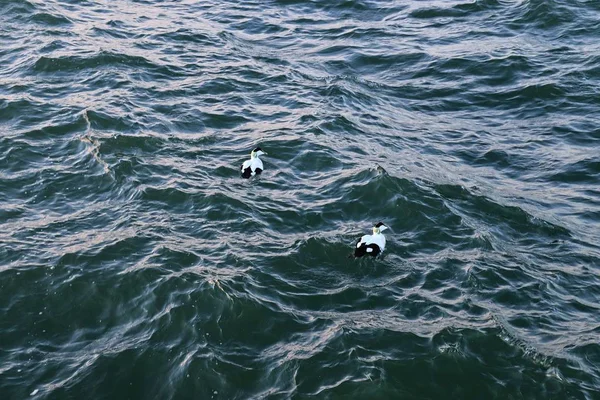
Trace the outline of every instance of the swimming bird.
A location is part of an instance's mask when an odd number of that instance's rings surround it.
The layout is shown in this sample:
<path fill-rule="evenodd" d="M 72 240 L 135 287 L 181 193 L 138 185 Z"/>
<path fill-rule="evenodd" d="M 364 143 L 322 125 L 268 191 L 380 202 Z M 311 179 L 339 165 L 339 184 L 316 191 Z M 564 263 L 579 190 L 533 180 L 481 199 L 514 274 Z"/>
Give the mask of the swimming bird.
<path fill-rule="evenodd" d="M 251 153 L 251 159 L 247 160 L 242 164 L 241 169 L 242 177 L 247 179 L 251 177 L 260 174 L 263 170 L 263 164 L 259 157 L 261 155 L 266 154 L 260 147 L 256 147 Z"/>
<path fill-rule="evenodd" d="M 361 257 L 367 254 L 374 257 L 384 251 L 386 242 L 385 236 L 381 232 L 389 228 L 386 225 L 379 221 L 373 228 L 373 235 L 365 235 L 360 238 L 356 245 L 354 252 L 354 257 Z"/>

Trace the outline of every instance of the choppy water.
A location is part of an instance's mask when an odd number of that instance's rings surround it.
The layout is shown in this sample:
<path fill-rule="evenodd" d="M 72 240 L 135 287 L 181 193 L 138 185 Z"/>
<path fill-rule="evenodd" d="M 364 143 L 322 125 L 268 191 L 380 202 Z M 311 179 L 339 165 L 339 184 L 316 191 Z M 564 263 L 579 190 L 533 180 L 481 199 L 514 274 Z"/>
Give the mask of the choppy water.
<path fill-rule="evenodd" d="M 0 397 L 54 399 L 347 399 L 600 399 L 600 2 L 575 0 L 485 1 L 362 1 L 358 0 L 266 1 L 62 1 L 0 0 Z M 347 257 L 356 239 L 381 220 L 392 226 L 384 259 L 356 261 Z M 256 144 L 268 151 L 262 178 L 242 181 L 237 168 Z"/>

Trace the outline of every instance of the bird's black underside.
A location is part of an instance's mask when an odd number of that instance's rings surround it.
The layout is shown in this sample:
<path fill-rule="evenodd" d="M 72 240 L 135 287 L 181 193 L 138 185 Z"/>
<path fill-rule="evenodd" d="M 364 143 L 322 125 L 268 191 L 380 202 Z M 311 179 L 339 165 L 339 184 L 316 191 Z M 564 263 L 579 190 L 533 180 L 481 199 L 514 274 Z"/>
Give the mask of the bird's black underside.
<path fill-rule="evenodd" d="M 251 177 L 251 168 L 249 167 L 242 170 L 242 177 L 247 179 Z"/>
<path fill-rule="evenodd" d="M 365 255 L 369 255 L 375 257 L 379 254 L 380 254 L 380 250 L 379 246 L 375 244 L 371 244 L 367 245 L 364 244 L 359 247 L 355 248 L 354 255 L 354 257 L 358 257 L 356 258 L 362 257 Z M 369 248 L 373 250 L 369 252 L 366 250 L 369 249 Z"/>
<path fill-rule="evenodd" d="M 252 176 L 252 172 L 251 167 L 246 167 L 242 172 L 242 177 L 247 179 L 251 177 Z M 262 170 L 263 169 L 257 168 L 254 171 L 256 175 L 257 175 L 261 174 Z"/>

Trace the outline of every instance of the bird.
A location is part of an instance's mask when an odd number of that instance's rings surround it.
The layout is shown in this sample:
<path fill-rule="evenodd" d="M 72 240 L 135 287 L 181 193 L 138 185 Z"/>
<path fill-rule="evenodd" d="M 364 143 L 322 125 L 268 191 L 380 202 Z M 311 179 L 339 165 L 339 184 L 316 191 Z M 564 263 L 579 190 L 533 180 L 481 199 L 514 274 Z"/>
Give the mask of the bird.
<path fill-rule="evenodd" d="M 386 242 L 385 236 L 381 232 L 389 228 L 383 223 L 379 221 L 373 228 L 373 235 L 365 235 L 360 238 L 356 245 L 354 252 L 354 257 L 356 258 L 361 257 L 365 255 L 369 255 L 375 257 L 384 251 Z"/>
<path fill-rule="evenodd" d="M 242 177 L 247 179 L 253 176 L 261 174 L 263 170 L 263 164 L 259 157 L 261 155 L 267 155 L 259 146 L 250 152 L 251 158 L 248 160 L 244 161 L 241 167 L 241 171 Z"/>

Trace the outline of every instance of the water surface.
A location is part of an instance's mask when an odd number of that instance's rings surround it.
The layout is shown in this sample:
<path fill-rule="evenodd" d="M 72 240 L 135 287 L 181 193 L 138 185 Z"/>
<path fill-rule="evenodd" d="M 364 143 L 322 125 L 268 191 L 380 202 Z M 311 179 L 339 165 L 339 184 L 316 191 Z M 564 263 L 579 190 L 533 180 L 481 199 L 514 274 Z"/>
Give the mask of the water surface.
<path fill-rule="evenodd" d="M 413 1 L 312 0 L 246 1 L 60 1 L 0 0 L 0 392 L 2 399 L 347 399 L 600 399 L 600 242 L 600 7 L 596 1 L 555 0 Z M 382 260 L 350 260 L 353 243 L 379 220 L 392 227 Z M 257 144 L 267 151 L 264 175 L 249 182 L 240 178 L 238 168 Z"/>

